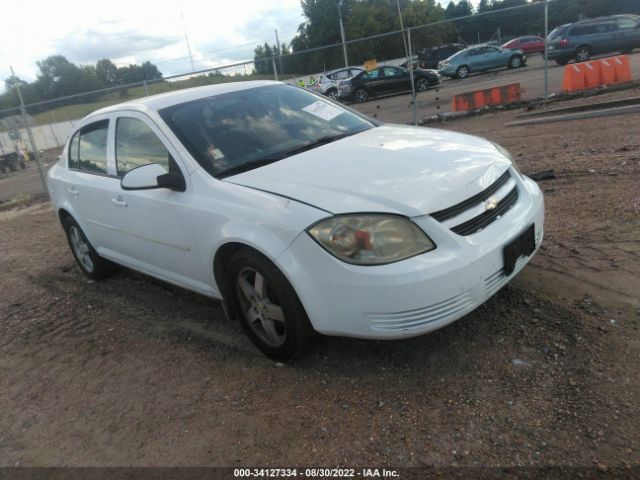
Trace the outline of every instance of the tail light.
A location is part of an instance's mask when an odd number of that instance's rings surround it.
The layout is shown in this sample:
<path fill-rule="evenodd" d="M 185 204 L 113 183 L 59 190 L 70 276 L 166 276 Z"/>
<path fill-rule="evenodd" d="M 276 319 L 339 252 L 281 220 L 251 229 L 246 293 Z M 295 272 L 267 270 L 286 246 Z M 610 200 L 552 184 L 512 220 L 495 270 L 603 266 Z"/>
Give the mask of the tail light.
<path fill-rule="evenodd" d="M 561 46 L 559 47 L 564 47 L 568 46 L 570 42 L 568 38 L 564 38 L 562 40 L 561 38 L 559 45 Z"/>

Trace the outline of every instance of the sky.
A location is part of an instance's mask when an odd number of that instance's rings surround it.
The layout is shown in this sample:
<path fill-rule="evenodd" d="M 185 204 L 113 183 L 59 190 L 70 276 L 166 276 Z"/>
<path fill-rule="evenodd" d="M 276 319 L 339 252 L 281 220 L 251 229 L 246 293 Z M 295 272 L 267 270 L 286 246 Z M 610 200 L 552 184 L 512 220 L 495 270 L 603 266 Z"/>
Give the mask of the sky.
<path fill-rule="evenodd" d="M 16 75 L 26 81 L 34 81 L 38 71 L 36 62 L 50 55 L 60 54 L 78 65 L 91 64 L 102 58 L 108 58 L 119 66 L 150 61 L 156 65 L 164 75 L 191 72 L 191 66 L 185 37 L 187 33 L 196 71 L 253 59 L 253 48 L 259 43 L 275 43 L 275 29 L 278 29 L 280 41 L 288 43 L 295 35 L 299 24 L 304 20 L 299 0 L 142 0 L 112 0 L 99 2 L 94 0 L 29 0 L 22 2 L 3 2 L 2 15 L 5 20 L 0 31 L 0 91 L 5 78 L 10 76 L 9 65 L 13 66 Z"/>
<path fill-rule="evenodd" d="M 94 64 L 98 59 L 109 58 L 119 66 L 151 60 L 166 75 L 192 71 L 185 36 L 187 32 L 196 70 L 240 62 L 253 58 L 253 47 L 265 41 L 275 43 L 275 31 L 277 27 L 281 42 L 288 42 L 295 35 L 298 25 L 304 20 L 299 0 L 230 0 L 185 1 L 113 0 L 98 2 L 94 0 L 31 0 L 23 2 L 3 2 L 2 15 L 5 20 L 0 31 L 0 82 L 10 75 L 9 65 L 13 66 L 16 76 L 28 81 L 35 80 L 37 73 L 37 61 L 54 54 L 60 54 L 77 64 Z"/>

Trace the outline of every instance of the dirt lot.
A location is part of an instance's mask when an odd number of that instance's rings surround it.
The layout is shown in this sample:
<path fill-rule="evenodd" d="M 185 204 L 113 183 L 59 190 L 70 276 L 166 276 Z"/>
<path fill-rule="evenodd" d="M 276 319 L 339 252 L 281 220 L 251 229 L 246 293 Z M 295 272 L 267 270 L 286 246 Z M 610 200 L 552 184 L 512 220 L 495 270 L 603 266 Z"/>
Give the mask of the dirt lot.
<path fill-rule="evenodd" d="M 0 255 L 2 303 L 0 309 L 0 465 L 52 465 L 407 466 L 454 465 L 487 466 L 572 465 L 602 468 L 640 464 L 640 330 L 640 141 L 639 114 L 533 127 L 503 128 L 518 112 L 507 112 L 453 122 L 439 127 L 487 136 L 510 149 L 526 173 L 554 168 L 558 179 L 541 182 L 547 205 L 546 235 L 541 252 L 514 282 L 477 311 L 439 332 L 407 341 L 377 342 L 335 338 L 322 338 L 304 359 L 285 366 L 268 361 L 249 344 L 236 324 L 226 321 L 218 304 L 124 269 L 106 282 L 89 282 L 75 265 L 53 212 L 45 205 L 0 214 Z"/>

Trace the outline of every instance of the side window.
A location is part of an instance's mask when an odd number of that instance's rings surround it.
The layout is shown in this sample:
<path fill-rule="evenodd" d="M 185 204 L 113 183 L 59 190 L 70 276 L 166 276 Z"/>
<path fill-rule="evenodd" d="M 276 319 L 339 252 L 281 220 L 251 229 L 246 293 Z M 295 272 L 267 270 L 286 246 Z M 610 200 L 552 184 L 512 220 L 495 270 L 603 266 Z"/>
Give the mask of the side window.
<path fill-rule="evenodd" d="M 127 172 L 137 167 L 148 164 L 156 163 L 162 166 L 169 172 L 169 153 L 163 144 L 146 123 L 139 119 L 127 117 L 122 117 L 117 119 L 116 130 L 116 166 L 118 176 L 122 176 Z"/>
<path fill-rule="evenodd" d="M 76 132 L 71 141 L 69 146 L 68 155 L 68 168 L 79 169 L 79 143 L 80 133 Z"/>
<path fill-rule="evenodd" d="M 107 146 L 108 120 L 103 120 L 89 125 L 80 130 L 79 137 L 78 169 L 95 173 L 107 174 Z"/>
<path fill-rule="evenodd" d="M 337 72 L 335 75 L 335 80 L 340 80 L 349 78 L 349 70 L 342 70 L 344 71 Z"/>
<path fill-rule="evenodd" d="M 384 70 L 384 73 L 385 77 L 391 77 L 399 75 L 401 73 L 398 69 L 390 67 L 386 67 L 382 70 Z"/>
<path fill-rule="evenodd" d="M 365 76 L 365 78 L 369 79 L 373 79 L 378 78 L 380 74 L 380 70 L 379 69 L 375 69 L 368 72 L 367 73 Z"/>

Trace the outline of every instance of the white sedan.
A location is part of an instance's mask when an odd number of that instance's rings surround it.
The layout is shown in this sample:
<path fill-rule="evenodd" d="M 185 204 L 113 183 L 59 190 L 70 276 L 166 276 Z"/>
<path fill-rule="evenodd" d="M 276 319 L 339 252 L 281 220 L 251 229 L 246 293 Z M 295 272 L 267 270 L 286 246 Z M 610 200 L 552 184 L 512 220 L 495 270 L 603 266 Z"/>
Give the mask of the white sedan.
<path fill-rule="evenodd" d="M 197 88 L 144 98 L 96 111 L 82 120 L 66 145 L 59 162 L 47 172 L 52 199 L 79 267 L 92 279 L 103 279 L 119 264 L 222 301 L 228 316 L 238 318 L 250 338 L 262 352 L 283 361 L 303 352 L 314 333 L 378 339 L 396 339 L 424 334 L 453 322 L 485 302 L 522 269 L 540 245 L 543 233 L 543 196 L 535 183 L 521 174 L 507 151 L 485 139 L 433 129 L 381 124 L 303 88 L 275 82 L 240 82 Z"/>

